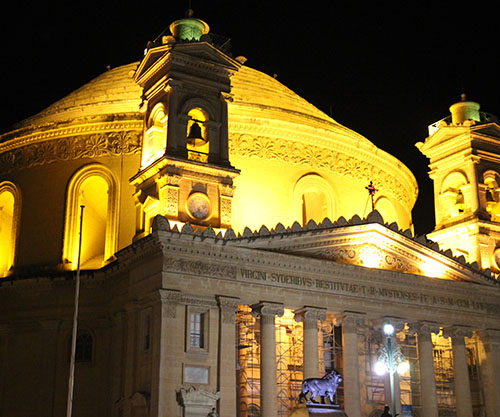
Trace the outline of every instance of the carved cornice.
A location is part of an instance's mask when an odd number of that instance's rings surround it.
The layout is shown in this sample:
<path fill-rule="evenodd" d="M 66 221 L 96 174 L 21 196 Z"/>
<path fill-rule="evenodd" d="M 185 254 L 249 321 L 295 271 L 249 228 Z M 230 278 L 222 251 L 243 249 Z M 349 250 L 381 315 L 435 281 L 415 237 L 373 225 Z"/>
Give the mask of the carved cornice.
<path fill-rule="evenodd" d="M 319 308 L 306 306 L 302 308 L 294 311 L 294 320 L 298 322 L 303 322 L 308 325 L 317 325 L 318 321 L 322 321 L 326 320 L 326 308 Z"/>
<path fill-rule="evenodd" d="M 133 130 L 123 131 L 103 132 L 71 137 L 67 137 L 36 143 L 10 150 L 0 154 L 0 172 L 5 173 L 18 169 L 23 169 L 33 166 L 49 164 L 54 162 L 72 160 L 82 158 L 92 158 L 106 156 L 128 155 L 132 154 L 139 153 L 141 149 L 141 139 L 142 131 Z"/>
<path fill-rule="evenodd" d="M 210 263 L 201 261 L 189 260 L 171 257 L 165 257 L 163 264 L 165 270 L 178 272 L 182 272 L 195 275 L 201 275 L 219 278 L 225 278 L 236 279 L 237 273 L 237 267 L 233 265 L 226 265 L 218 263 Z"/>
<path fill-rule="evenodd" d="M 410 204 L 409 191 L 406 187 L 402 187 L 400 181 L 394 176 L 375 165 L 363 159 L 362 155 L 356 157 L 328 148 L 283 139 L 260 136 L 256 137 L 246 134 L 232 134 L 229 141 L 230 155 L 236 155 L 244 157 L 254 157 L 271 160 L 278 160 L 283 162 L 296 164 L 318 169 L 326 169 L 332 172 L 343 176 L 347 176 L 367 182 L 373 180 L 375 186 L 380 189 L 395 196 L 405 207 Z"/>

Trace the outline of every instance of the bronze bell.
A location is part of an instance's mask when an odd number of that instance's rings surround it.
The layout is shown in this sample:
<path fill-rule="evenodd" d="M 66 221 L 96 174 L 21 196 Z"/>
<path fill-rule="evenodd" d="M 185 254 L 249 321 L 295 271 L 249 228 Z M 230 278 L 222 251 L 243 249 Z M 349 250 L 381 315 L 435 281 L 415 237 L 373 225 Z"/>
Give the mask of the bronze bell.
<path fill-rule="evenodd" d="M 187 137 L 187 142 L 190 146 L 197 147 L 205 145 L 208 141 L 203 137 L 200 126 L 197 122 L 193 122 L 193 124 L 191 125 L 189 133 Z"/>

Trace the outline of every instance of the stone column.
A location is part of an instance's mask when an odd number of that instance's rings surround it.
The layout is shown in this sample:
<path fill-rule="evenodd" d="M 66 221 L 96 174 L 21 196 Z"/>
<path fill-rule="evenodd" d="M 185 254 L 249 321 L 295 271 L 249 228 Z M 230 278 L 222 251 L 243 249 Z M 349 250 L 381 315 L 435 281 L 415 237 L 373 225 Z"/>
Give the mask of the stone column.
<path fill-rule="evenodd" d="M 236 391 L 237 387 L 236 378 L 236 343 L 235 318 L 235 312 L 238 307 L 239 298 L 217 296 L 220 312 L 219 327 L 218 376 L 218 390 L 220 394 L 219 405 L 219 415 L 222 417 L 233 417 L 237 415 L 236 404 Z"/>
<path fill-rule="evenodd" d="M 277 314 L 280 318 L 284 313 L 283 305 L 278 303 L 262 302 L 251 306 L 253 316 L 260 316 L 261 338 L 261 360 L 260 364 L 261 382 L 261 415 L 264 417 L 277 417 L 277 375 L 276 352 L 275 317 Z"/>
<path fill-rule="evenodd" d="M 444 329 L 443 337 L 451 337 L 452 343 L 453 362 L 454 372 L 454 380 L 456 404 L 456 413 L 457 417 L 472 417 L 472 404 L 468 368 L 464 337 L 472 337 L 472 332 L 468 327 L 460 326 L 455 326 Z"/>
<path fill-rule="evenodd" d="M 361 416 L 361 394 L 359 378 L 359 374 L 360 370 L 358 358 L 358 331 L 364 327 L 365 318 L 363 313 L 351 312 L 345 311 L 341 317 L 343 346 L 342 345 L 343 362 L 344 368 L 342 373 L 344 386 L 344 406 L 346 414 L 350 416 Z"/>
<path fill-rule="evenodd" d="M 323 322 L 326 318 L 326 309 L 306 306 L 294 312 L 294 319 L 298 322 L 303 322 L 303 362 L 304 366 L 303 377 L 304 379 L 311 378 L 317 378 L 319 371 L 319 358 L 318 335 L 318 320 Z"/>
<path fill-rule="evenodd" d="M 433 346 L 431 337 L 431 333 L 439 334 L 439 327 L 436 323 L 424 321 L 420 321 L 411 325 L 410 328 L 417 334 L 419 361 L 420 377 L 421 393 L 422 415 L 428 417 L 438 417 L 438 409 L 435 372 L 434 365 Z"/>
<path fill-rule="evenodd" d="M 484 395 L 485 410 L 488 417 L 500 417 L 500 330 L 492 329 L 488 329 L 477 332 L 480 340 L 479 347 L 480 369 L 482 386 Z"/>

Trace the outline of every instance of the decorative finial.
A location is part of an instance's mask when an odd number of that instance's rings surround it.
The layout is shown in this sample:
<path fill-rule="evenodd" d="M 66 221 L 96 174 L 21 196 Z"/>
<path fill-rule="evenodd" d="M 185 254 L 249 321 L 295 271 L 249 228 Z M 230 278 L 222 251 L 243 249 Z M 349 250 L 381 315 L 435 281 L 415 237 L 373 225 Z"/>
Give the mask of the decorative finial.
<path fill-rule="evenodd" d="M 463 93 L 461 95 L 461 101 L 464 102 L 466 101 L 466 95 L 467 94 Z"/>
<path fill-rule="evenodd" d="M 186 12 L 186 17 L 191 18 L 193 17 L 194 13 L 194 12 L 190 7 Z"/>

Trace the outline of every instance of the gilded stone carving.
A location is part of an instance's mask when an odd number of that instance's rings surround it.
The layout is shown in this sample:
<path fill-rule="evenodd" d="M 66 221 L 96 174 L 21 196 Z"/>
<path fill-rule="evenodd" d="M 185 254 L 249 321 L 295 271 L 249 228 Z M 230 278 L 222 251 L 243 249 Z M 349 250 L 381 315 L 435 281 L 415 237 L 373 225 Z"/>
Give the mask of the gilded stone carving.
<path fill-rule="evenodd" d="M 232 223 L 232 198 L 221 196 L 220 201 L 220 214 L 221 224 L 225 226 L 230 226 Z"/>
<path fill-rule="evenodd" d="M 236 279 L 237 271 L 236 266 L 228 265 L 229 266 L 218 264 L 208 263 L 200 261 L 191 261 L 183 259 L 164 257 L 164 268 L 167 270 L 189 273 L 195 275 L 202 275 L 214 277 Z"/>
<path fill-rule="evenodd" d="M 399 183 L 395 177 L 363 159 L 346 155 L 335 150 L 278 138 L 271 138 L 263 136 L 254 137 L 248 134 L 232 134 L 229 143 L 230 155 L 248 156 L 266 159 L 273 159 L 296 164 L 306 165 L 318 169 L 325 169 L 344 176 L 349 176 L 366 182 L 376 178 L 374 182 L 377 187 L 392 194 L 405 206 L 409 204 L 409 198 L 404 188 Z"/>
<path fill-rule="evenodd" d="M 58 161 L 107 156 L 125 155 L 139 153 L 141 148 L 141 132 L 133 130 L 129 131 L 96 133 L 71 137 L 66 137 L 38 143 L 33 143 L 28 146 L 23 146 L 0 154 L 0 169 L 3 174 L 15 169 L 21 169 L 34 166 L 48 164 Z"/>

